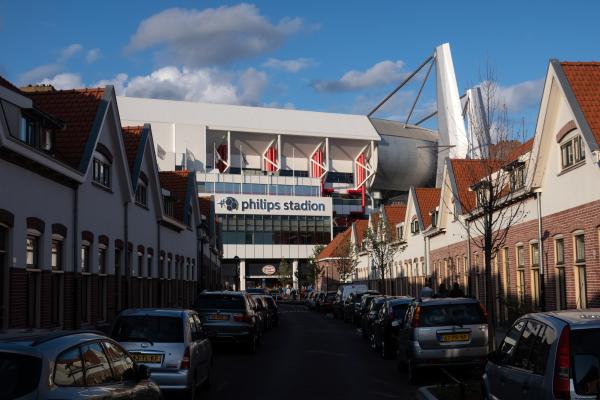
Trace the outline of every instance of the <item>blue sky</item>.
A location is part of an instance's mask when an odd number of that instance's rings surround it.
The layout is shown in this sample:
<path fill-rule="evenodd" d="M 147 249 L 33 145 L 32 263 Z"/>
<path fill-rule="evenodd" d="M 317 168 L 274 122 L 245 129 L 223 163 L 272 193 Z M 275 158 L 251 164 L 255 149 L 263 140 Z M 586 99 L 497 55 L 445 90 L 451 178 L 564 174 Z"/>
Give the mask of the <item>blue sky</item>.
<path fill-rule="evenodd" d="M 5 55 L 0 61 L 0 74 L 18 84 L 49 82 L 60 88 L 113 83 L 120 93 L 128 95 L 294 108 L 323 111 L 365 113 L 434 50 L 438 44 L 450 42 L 460 91 L 481 82 L 481 69 L 489 62 L 494 67 L 502 95 L 515 121 L 524 116 L 529 129 L 536 117 L 541 87 L 549 59 L 574 60 L 596 60 L 600 58 L 600 26 L 597 22 L 600 3 L 580 1 L 414 2 L 390 1 L 259 1 L 244 3 L 225 1 L 59 1 L 19 2 L 2 0 L 0 4 L 0 43 Z M 417 88 L 413 85 L 384 111 L 382 116 L 403 116 L 411 102 L 407 100 Z M 418 110 L 422 114 L 431 108 L 432 89 L 428 86 Z"/>

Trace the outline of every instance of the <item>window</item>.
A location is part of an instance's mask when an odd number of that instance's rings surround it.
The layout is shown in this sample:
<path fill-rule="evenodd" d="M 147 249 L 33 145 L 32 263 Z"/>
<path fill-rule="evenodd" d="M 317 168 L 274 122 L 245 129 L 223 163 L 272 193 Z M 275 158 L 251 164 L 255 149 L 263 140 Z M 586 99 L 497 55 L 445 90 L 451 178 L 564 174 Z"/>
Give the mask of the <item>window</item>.
<path fill-rule="evenodd" d="M 148 254 L 147 259 L 147 266 L 145 276 L 148 277 L 152 277 L 152 261 L 153 259 L 152 255 Z"/>
<path fill-rule="evenodd" d="M 563 310 L 567 308 L 566 285 L 565 267 L 564 258 L 564 238 L 557 238 L 554 243 L 555 247 L 556 278 L 557 286 L 557 303 L 558 309 Z"/>
<path fill-rule="evenodd" d="M 63 270 L 63 241 L 58 239 L 52 239 L 51 248 L 51 267 L 52 271 L 59 271 Z"/>
<path fill-rule="evenodd" d="M 415 234 L 419 233 L 420 229 L 419 223 L 417 218 L 414 218 L 411 223 L 411 233 Z"/>
<path fill-rule="evenodd" d="M 404 239 L 403 236 L 404 225 L 402 224 L 397 227 L 397 236 L 398 240 L 402 241 Z"/>
<path fill-rule="evenodd" d="M 54 383 L 59 386 L 84 386 L 84 370 L 79 348 L 75 347 L 62 353 L 56 360 L 54 368 Z"/>
<path fill-rule="evenodd" d="M 93 163 L 93 181 L 107 188 L 111 188 L 111 180 L 110 171 L 111 167 L 109 163 L 98 158 L 94 158 Z"/>
<path fill-rule="evenodd" d="M 585 151 L 582 140 L 581 136 L 578 135 L 572 139 L 561 145 L 561 154 L 562 168 L 564 169 L 576 164 L 580 162 L 585 160 Z"/>
<path fill-rule="evenodd" d="M 137 375 L 133 361 L 119 346 L 111 342 L 105 341 L 103 344 L 108 359 L 112 368 L 114 380 L 118 382 L 125 381 L 129 381 L 135 379 Z"/>
<path fill-rule="evenodd" d="M 585 245 L 584 234 L 578 234 L 574 237 L 575 247 L 575 266 L 576 298 L 577 308 L 587 308 L 587 289 L 586 268 Z"/>
<path fill-rule="evenodd" d="M 99 342 L 88 344 L 81 347 L 81 352 L 84 363 L 85 379 L 85 384 L 88 386 L 93 386 L 106 384 L 114 381 L 108 360 Z"/>
<path fill-rule="evenodd" d="M 27 268 L 34 269 L 39 269 L 39 237 L 34 235 L 27 235 L 26 240 L 26 262 Z"/>
<path fill-rule="evenodd" d="M 147 187 L 145 184 L 140 181 L 137 186 L 135 196 L 135 200 L 136 204 L 141 205 L 139 206 L 147 207 Z"/>
<path fill-rule="evenodd" d="M 550 344 L 554 339 L 554 333 L 548 328 L 549 334 L 546 336 L 546 326 L 536 321 L 529 320 L 518 342 L 517 347 L 510 364 L 518 368 L 526 370 L 536 374 L 544 374 L 548 355 L 550 348 Z"/>
<path fill-rule="evenodd" d="M 21 118 L 21 123 L 20 123 L 18 139 L 22 142 L 36 149 L 49 152 L 53 150 L 54 133 L 52 129 L 41 122 L 30 116 L 24 114 Z"/>
<path fill-rule="evenodd" d="M 526 323 L 525 319 L 515 323 L 509 331 L 501 344 L 499 350 L 500 360 L 499 360 L 502 364 L 507 363 L 511 360 L 517 346 L 517 344 L 525 327 Z"/>
<path fill-rule="evenodd" d="M 174 207 L 175 199 L 169 196 L 163 196 L 163 199 L 164 211 L 167 216 L 172 217 L 174 216 Z"/>
<path fill-rule="evenodd" d="M 517 293 L 518 299 L 521 304 L 524 304 L 525 300 L 525 285 L 524 258 L 525 254 L 524 253 L 524 246 L 520 245 L 516 247 L 517 265 Z"/>
<path fill-rule="evenodd" d="M 531 264 L 531 286 L 532 304 L 534 308 L 540 308 L 540 282 L 539 253 L 539 244 L 537 243 L 530 244 Z"/>
<path fill-rule="evenodd" d="M 431 225 L 432 227 L 436 227 L 437 225 L 438 215 L 438 211 L 433 211 L 430 213 L 431 217 Z"/>
<path fill-rule="evenodd" d="M 511 191 L 517 191 L 525 186 L 525 163 L 520 163 L 511 169 L 510 174 L 510 187 Z"/>
<path fill-rule="evenodd" d="M 137 276 L 142 277 L 143 275 L 143 269 L 144 265 L 143 261 L 144 257 L 143 253 L 138 252 L 137 272 Z M 132 275 L 134 276 L 136 275 L 136 271 L 132 271 Z"/>
<path fill-rule="evenodd" d="M 80 265 L 82 274 L 83 273 L 89 273 L 90 271 L 90 244 L 87 242 L 83 242 L 81 246 L 81 255 L 80 253 L 81 261 L 80 259 L 81 264 Z"/>
<path fill-rule="evenodd" d="M 106 274 L 106 258 L 107 250 L 105 246 L 101 245 L 99 245 L 98 250 L 98 274 Z"/>

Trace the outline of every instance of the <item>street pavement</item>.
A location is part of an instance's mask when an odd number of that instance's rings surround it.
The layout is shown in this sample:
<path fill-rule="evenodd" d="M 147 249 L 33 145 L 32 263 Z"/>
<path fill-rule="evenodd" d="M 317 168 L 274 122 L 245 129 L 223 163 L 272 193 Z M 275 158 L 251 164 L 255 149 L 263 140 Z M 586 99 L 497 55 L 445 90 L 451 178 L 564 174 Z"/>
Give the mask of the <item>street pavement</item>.
<path fill-rule="evenodd" d="M 369 350 L 367 343 L 361 339 L 355 327 L 351 325 L 308 310 L 304 306 L 282 305 L 280 309 L 280 326 L 266 333 L 261 347 L 256 354 L 246 354 L 240 349 L 233 349 L 229 346 L 217 348 L 210 390 L 201 394 L 201 398 L 215 400 L 241 399 L 248 400 L 276 399 L 295 400 L 320 399 L 336 400 L 340 399 L 347 400 L 412 399 L 416 398 L 416 388 L 409 384 L 406 375 L 398 371 L 395 360 L 384 360 Z"/>

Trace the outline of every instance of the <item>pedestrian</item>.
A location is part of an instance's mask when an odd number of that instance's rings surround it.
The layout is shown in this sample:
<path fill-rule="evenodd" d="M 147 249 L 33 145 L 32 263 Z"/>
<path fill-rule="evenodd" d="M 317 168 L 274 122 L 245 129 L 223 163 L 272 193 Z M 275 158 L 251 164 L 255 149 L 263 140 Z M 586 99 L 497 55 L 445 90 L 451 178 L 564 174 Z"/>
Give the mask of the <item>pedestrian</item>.
<path fill-rule="evenodd" d="M 439 286 L 438 291 L 436 295 L 436 297 L 443 298 L 448 297 L 448 293 L 449 294 L 447 289 L 445 283 L 441 283 Z"/>
<path fill-rule="evenodd" d="M 421 297 L 422 299 L 426 298 L 430 298 L 433 297 L 433 290 L 430 286 L 430 284 L 429 279 L 425 284 L 425 285 L 421 290 Z"/>
<path fill-rule="evenodd" d="M 458 283 L 459 282 L 454 282 L 452 289 L 450 292 L 449 296 L 454 298 L 459 297 L 464 297 L 464 293 L 460 287 Z"/>

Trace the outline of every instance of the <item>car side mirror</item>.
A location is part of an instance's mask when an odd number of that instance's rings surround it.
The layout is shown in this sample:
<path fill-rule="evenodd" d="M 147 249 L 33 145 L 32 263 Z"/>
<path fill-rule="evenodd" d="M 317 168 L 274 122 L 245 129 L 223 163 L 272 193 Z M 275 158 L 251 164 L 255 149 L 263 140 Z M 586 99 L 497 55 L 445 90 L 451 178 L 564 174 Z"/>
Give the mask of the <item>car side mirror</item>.
<path fill-rule="evenodd" d="M 392 320 L 391 326 L 394 327 L 400 327 L 402 324 L 403 323 L 399 320 L 394 320 L 393 322 Z"/>
<path fill-rule="evenodd" d="M 141 380 L 145 380 L 150 378 L 150 369 L 145 365 L 138 365 L 137 368 L 137 375 L 140 381 Z"/>

